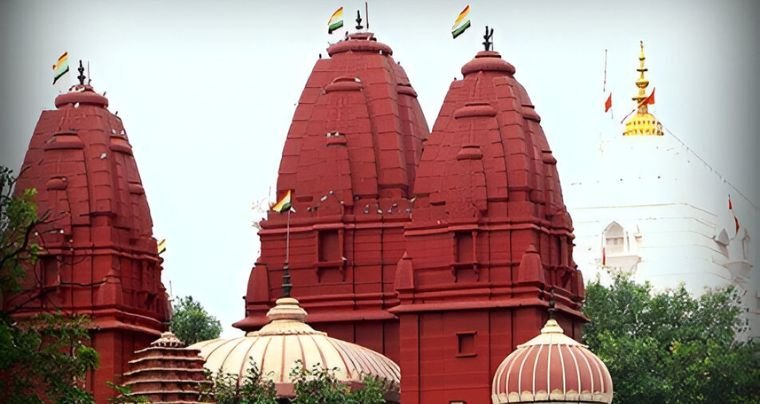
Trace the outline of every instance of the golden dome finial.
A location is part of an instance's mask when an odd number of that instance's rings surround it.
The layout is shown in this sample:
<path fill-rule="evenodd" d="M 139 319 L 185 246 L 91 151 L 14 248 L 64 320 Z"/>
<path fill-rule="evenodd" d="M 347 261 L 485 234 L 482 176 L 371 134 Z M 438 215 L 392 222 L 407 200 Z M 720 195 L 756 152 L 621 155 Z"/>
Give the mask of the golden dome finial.
<path fill-rule="evenodd" d="M 636 113 L 628 118 L 625 124 L 624 136 L 663 136 L 662 126 L 658 120 L 648 111 L 648 105 L 654 102 L 653 95 L 647 95 L 647 88 L 650 82 L 646 77 L 647 70 L 645 63 L 646 57 L 644 51 L 644 42 L 640 40 L 639 66 L 637 69 L 639 76 L 635 83 L 638 89 L 637 95 L 631 98 L 636 102 Z"/>

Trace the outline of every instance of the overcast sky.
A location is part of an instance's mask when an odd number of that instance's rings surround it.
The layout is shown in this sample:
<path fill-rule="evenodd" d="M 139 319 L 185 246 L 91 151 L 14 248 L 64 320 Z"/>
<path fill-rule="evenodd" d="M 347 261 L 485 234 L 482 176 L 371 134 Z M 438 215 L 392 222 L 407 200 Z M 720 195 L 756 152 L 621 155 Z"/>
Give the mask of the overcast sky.
<path fill-rule="evenodd" d="M 274 189 L 281 150 L 299 96 L 319 53 L 326 57 L 327 41 L 337 41 L 344 31 L 328 36 L 326 22 L 336 7 L 345 6 L 345 28 L 352 27 L 356 9 L 365 7 L 363 1 L 313 1 L 265 2 L 228 0 L 202 1 L 58 1 L 0 0 L 0 164 L 18 169 L 41 110 L 54 108 L 51 65 L 64 50 L 69 52 L 73 63 L 80 58 L 90 62 L 93 85 L 110 99 L 110 111 L 119 111 L 130 137 L 151 208 L 156 238 L 168 238 L 163 279 L 175 296 L 193 295 L 224 323 L 226 335 L 234 334 L 229 324 L 243 317 L 243 296 L 250 269 L 258 254 L 258 239 L 252 223 L 262 215 L 251 207 Z M 516 78 L 526 87 L 540 115 L 562 177 L 576 175 L 587 167 L 588 155 L 598 147 L 599 131 L 620 131 L 602 112 L 603 49 L 608 49 L 608 88 L 612 89 L 617 120 L 631 109 L 639 40 L 645 40 L 651 86 L 657 87 L 657 103 L 651 111 L 745 196 L 733 197 L 745 216 L 756 220 L 760 189 L 758 184 L 760 140 L 757 127 L 760 61 L 758 5 L 753 1 L 593 1 L 539 0 L 471 1 L 473 27 L 455 41 L 450 36 L 450 26 L 467 1 L 370 1 L 370 30 L 391 47 L 408 74 L 431 128 L 451 80 L 481 47 L 483 25 L 495 27 L 494 48 L 517 68 Z M 66 77 L 73 84 L 76 73 Z"/>

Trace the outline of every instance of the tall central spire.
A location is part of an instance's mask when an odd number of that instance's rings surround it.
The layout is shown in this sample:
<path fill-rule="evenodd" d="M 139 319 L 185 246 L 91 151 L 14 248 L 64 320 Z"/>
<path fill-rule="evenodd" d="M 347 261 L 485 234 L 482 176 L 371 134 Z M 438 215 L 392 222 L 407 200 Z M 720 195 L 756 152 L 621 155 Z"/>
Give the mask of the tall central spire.
<path fill-rule="evenodd" d="M 647 103 L 642 102 L 647 98 L 646 91 L 650 81 L 646 77 L 646 73 L 648 70 L 645 66 L 646 57 L 645 57 L 643 40 L 640 42 L 639 66 L 637 70 L 640 74 L 639 78 L 637 79 L 635 84 L 638 88 L 638 92 L 636 96 L 631 99 L 637 101 L 638 109 L 639 113 L 648 113 Z"/>
<path fill-rule="evenodd" d="M 637 69 L 639 76 L 635 82 L 635 84 L 638 89 L 637 94 L 632 99 L 635 103 L 635 113 L 626 120 L 624 132 L 624 136 L 663 136 L 662 125 L 648 110 L 648 105 L 654 103 L 654 90 L 647 96 L 647 89 L 650 83 L 646 76 L 648 69 L 645 63 L 646 59 L 643 41 L 640 42 L 639 65 Z"/>

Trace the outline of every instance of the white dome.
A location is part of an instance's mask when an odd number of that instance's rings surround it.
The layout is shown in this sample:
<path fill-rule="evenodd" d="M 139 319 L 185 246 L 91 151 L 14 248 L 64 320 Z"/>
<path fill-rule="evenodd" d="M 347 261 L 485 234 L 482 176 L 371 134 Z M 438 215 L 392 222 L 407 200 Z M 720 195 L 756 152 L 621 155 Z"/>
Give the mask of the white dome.
<path fill-rule="evenodd" d="M 253 360 L 264 378 L 274 381 L 279 397 L 288 397 L 293 395 L 293 385 L 290 373 L 299 359 L 308 371 L 315 365 L 330 369 L 336 369 L 335 376 L 339 381 L 354 385 L 360 383 L 365 375 L 373 376 L 384 382 L 388 398 L 398 397 L 400 382 L 400 370 L 397 364 L 379 353 L 358 345 L 329 337 L 326 333 L 317 331 L 304 322 L 307 314 L 300 306 L 297 300 L 292 298 L 280 298 L 267 315 L 271 321 L 260 330 L 248 333 L 242 337 L 227 339 L 217 339 L 199 342 L 189 347 L 200 350 L 200 355 L 205 361 L 205 368 L 215 373 L 219 371 L 244 377 Z"/>

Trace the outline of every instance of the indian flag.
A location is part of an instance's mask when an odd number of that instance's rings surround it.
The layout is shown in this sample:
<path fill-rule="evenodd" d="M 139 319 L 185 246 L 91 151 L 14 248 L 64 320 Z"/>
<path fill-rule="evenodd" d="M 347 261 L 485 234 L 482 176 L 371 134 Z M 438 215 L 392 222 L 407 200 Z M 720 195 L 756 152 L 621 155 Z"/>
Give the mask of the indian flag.
<path fill-rule="evenodd" d="M 282 213 L 286 211 L 290 211 L 292 207 L 292 200 L 291 202 L 292 195 L 292 191 L 288 190 L 286 194 L 284 195 L 282 199 L 273 206 L 272 205 L 272 210 L 278 213 Z"/>
<path fill-rule="evenodd" d="M 343 26 L 343 8 L 342 6 L 333 13 L 328 22 L 328 34 L 332 34 L 335 31 Z"/>
<path fill-rule="evenodd" d="M 64 75 L 69 72 L 68 53 L 64 52 L 58 59 L 53 66 L 54 76 L 53 84 Z"/>
<path fill-rule="evenodd" d="M 457 38 L 460 35 L 467 29 L 472 25 L 469 19 L 470 6 L 468 4 L 458 16 L 452 28 L 452 34 L 453 38 Z"/>

